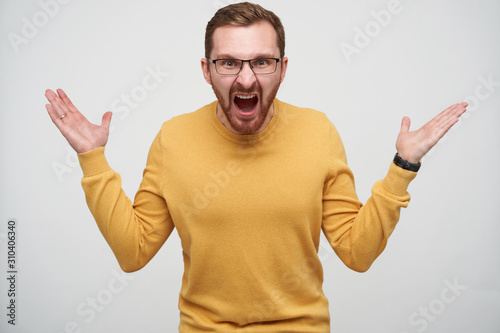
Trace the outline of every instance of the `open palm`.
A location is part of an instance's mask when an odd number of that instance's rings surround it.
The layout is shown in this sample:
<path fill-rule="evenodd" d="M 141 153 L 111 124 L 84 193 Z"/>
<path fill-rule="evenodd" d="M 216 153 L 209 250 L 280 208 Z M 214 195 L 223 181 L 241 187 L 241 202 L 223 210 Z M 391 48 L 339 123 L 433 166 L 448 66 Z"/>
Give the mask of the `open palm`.
<path fill-rule="evenodd" d="M 410 125 L 410 120 L 408 117 L 404 117 L 401 124 L 401 129 L 396 142 L 396 149 L 401 157 L 411 163 L 418 163 L 422 158 L 448 131 L 459 119 L 460 115 L 464 113 L 466 110 L 467 103 L 463 102 L 449 107 L 419 129 L 415 131 L 409 131 Z"/>
<path fill-rule="evenodd" d="M 45 106 L 53 122 L 67 140 L 73 149 L 78 153 L 83 153 L 106 145 L 109 134 L 109 127 L 112 115 L 112 112 L 106 112 L 103 116 L 101 125 L 96 125 L 89 122 L 76 108 L 62 89 L 58 89 L 56 93 L 49 89 L 45 94 L 50 103 Z"/>

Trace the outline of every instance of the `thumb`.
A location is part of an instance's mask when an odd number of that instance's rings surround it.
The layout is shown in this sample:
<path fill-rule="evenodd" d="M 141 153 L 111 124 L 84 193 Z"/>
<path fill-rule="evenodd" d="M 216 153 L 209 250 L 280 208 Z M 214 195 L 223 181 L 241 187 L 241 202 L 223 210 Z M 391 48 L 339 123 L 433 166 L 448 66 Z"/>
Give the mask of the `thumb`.
<path fill-rule="evenodd" d="M 110 124 L 112 116 L 112 112 L 110 111 L 109 111 L 105 113 L 102 118 L 101 126 L 106 127 L 104 128 L 109 129 Z"/>
<path fill-rule="evenodd" d="M 405 133 L 407 133 L 409 131 L 411 120 L 410 122 L 410 118 L 405 116 L 406 117 L 403 117 L 401 124 L 401 128 L 400 132 Z"/>

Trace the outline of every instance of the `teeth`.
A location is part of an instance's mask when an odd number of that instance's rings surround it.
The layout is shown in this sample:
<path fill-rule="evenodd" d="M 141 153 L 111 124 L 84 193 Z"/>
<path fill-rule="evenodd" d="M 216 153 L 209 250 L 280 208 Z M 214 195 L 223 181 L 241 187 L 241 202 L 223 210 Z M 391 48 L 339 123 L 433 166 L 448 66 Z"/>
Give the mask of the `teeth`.
<path fill-rule="evenodd" d="M 251 99 L 255 97 L 255 95 L 236 95 L 237 98 L 244 99 Z"/>

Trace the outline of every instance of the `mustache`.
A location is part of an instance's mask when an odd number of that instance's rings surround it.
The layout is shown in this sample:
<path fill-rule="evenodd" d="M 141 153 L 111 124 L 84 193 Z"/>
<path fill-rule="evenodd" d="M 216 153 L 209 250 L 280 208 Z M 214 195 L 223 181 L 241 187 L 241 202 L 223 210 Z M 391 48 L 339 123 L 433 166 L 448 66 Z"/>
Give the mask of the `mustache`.
<path fill-rule="evenodd" d="M 242 93 L 243 94 L 251 94 L 256 93 L 261 96 L 262 94 L 262 90 L 260 86 L 255 81 L 250 88 L 244 88 L 241 84 L 237 83 L 231 87 L 230 92 L 230 94 Z"/>

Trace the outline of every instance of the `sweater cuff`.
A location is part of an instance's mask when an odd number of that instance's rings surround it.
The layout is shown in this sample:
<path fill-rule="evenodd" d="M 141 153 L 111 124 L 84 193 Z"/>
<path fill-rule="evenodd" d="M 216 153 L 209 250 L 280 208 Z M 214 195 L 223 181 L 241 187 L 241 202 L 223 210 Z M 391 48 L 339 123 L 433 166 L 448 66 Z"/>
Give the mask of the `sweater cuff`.
<path fill-rule="evenodd" d="M 382 187 L 392 194 L 399 196 L 403 196 L 407 194 L 407 189 L 410 183 L 416 176 L 417 172 L 408 171 L 400 167 L 393 163 L 391 163 L 389 170 L 386 176 L 383 180 Z"/>
<path fill-rule="evenodd" d="M 104 154 L 104 147 L 100 147 L 95 149 L 88 152 L 77 154 L 79 161 L 81 167 L 83 172 L 84 177 L 88 177 L 97 175 L 107 171 L 112 170 L 108 163 Z"/>

